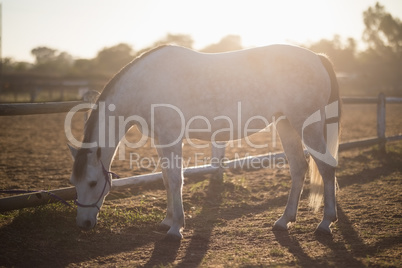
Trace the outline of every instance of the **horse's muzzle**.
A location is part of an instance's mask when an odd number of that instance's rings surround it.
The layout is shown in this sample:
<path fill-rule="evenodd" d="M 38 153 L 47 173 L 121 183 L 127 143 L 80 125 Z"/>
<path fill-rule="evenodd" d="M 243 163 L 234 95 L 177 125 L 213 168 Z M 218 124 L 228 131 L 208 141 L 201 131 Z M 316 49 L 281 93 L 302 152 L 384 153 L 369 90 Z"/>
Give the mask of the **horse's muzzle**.
<path fill-rule="evenodd" d="M 96 226 L 97 222 L 95 218 L 95 220 L 92 220 L 88 219 L 83 221 L 77 219 L 77 223 L 78 227 L 85 231 L 88 231 L 92 229 Z"/>

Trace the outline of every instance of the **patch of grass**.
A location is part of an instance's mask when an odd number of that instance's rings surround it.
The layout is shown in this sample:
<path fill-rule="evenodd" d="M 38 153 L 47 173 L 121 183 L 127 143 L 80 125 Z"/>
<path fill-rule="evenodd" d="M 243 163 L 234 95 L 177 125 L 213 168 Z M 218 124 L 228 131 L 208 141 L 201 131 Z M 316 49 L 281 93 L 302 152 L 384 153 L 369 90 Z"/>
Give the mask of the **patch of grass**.
<path fill-rule="evenodd" d="M 16 210 L 2 214 L 0 214 L 0 226 L 3 226 L 8 223 L 17 224 L 17 225 L 22 224 L 24 225 L 28 223 L 32 225 L 33 223 L 37 226 L 45 226 L 51 224 L 60 224 L 65 225 L 66 222 L 75 219 L 75 209 L 71 207 L 67 207 L 60 203 L 53 203 L 46 205 L 40 206 L 33 208 L 27 208 L 19 210 Z"/>
<path fill-rule="evenodd" d="M 225 192 L 228 191 L 233 194 L 234 193 L 236 193 L 240 195 L 248 195 L 250 194 L 250 190 L 248 189 L 247 180 L 245 176 L 241 176 L 243 177 L 234 177 L 232 178 L 224 177 L 224 181 Z"/>
<path fill-rule="evenodd" d="M 277 247 L 277 248 L 270 249 L 269 254 L 273 257 L 281 257 L 285 256 L 285 253 L 281 250 L 283 249 L 281 249 Z"/>
<path fill-rule="evenodd" d="M 202 191 L 204 191 L 209 184 L 209 180 L 203 180 L 193 184 L 189 189 L 190 192 L 192 193 Z"/>
<path fill-rule="evenodd" d="M 386 151 L 389 153 L 393 153 L 397 154 L 402 155 L 402 142 L 395 142 L 393 143 L 388 143 L 386 147 Z"/>
<path fill-rule="evenodd" d="M 223 186 L 222 184 L 223 189 L 220 194 L 222 198 L 222 207 L 247 207 L 250 200 L 252 196 L 251 191 L 248 187 L 246 177 L 244 176 L 240 177 L 236 177 L 230 178 L 224 175 Z"/>
<path fill-rule="evenodd" d="M 400 157 L 402 157 L 402 142 L 400 141 L 395 141 L 393 142 L 388 142 L 385 147 L 385 153 L 381 150 L 379 145 L 373 145 L 370 150 L 371 155 L 375 157 L 380 157 L 378 158 L 386 157 L 386 155 L 397 155 Z M 361 152 L 361 154 L 366 154 L 365 152 Z"/>
<path fill-rule="evenodd" d="M 156 224 L 162 221 L 164 216 L 163 212 L 161 210 L 153 208 L 151 209 L 145 209 L 145 207 L 141 206 L 131 209 L 124 209 L 108 206 L 104 206 L 101 211 L 100 218 L 101 224 L 110 229 L 126 227 L 139 227 L 150 224 Z"/>
<path fill-rule="evenodd" d="M 0 215 L 0 226 L 2 226 L 8 223 L 13 220 L 16 216 L 17 214 L 18 216 L 18 211 L 14 210 L 14 211 L 2 213 Z"/>
<path fill-rule="evenodd" d="M 37 258 L 38 254 L 46 254 L 56 248 L 67 247 L 74 244 L 76 236 L 79 232 L 75 224 L 75 210 L 58 203 L 32 208 L 28 208 L 1 214 L 0 227 L 0 241 L 2 241 L 0 248 L 0 252 L 8 252 L 6 256 L 0 256 L 0 263 L 17 263 L 21 261 L 21 252 L 24 252 L 24 257 L 32 260 Z"/>

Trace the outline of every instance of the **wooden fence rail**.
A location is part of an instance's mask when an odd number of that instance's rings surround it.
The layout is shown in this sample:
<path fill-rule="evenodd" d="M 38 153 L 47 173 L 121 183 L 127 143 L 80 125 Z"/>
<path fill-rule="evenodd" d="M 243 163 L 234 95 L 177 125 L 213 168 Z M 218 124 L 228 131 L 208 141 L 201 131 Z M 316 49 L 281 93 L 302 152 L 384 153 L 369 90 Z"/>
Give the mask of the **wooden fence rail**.
<path fill-rule="evenodd" d="M 386 111 L 386 103 L 402 103 L 402 98 L 388 97 L 381 93 L 377 98 L 373 97 L 342 97 L 343 104 L 377 104 L 377 137 L 352 141 L 340 144 L 339 149 L 341 151 L 347 150 L 353 148 L 373 145 L 378 144 L 384 149 L 387 141 L 402 140 L 402 134 L 398 135 L 386 137 L 385 133 Z M 232 160 L 224 161 L 224 148 L 216 148 L 212 147 L 212 156 L 213 158 L 222 160 L 223 165 L 207 165 L 191 167 L 184 169 L 184 176 L 200 175 L 205 174 L 213 174 L 221 176 L 225 168 L 259 168 L 258 163 L 263 166 L 264 161 L 271 161 L 275 159 L 284 159 L 285 155 L 283 152 L 270 154 L 246 157 Z M 86 102 L 65 102 L 59 103 L 0 104 L 0 116 L 36 114 L 61 113 L 67 112 L 77 105 Z M 58 201 L 45 192 L 39 193 L 31 193 L 8 197 L 0 199 L 0 212 L 23 208 L 36 206 Z M 143 175 L 141 175 L 118 179 L 114 179 L 112 183 L 113 188 L 125 187 L 128 185 L 139 185 L 154 182 L 162 179 L 162 174 L 160 172 Z M 66 200 L 71 200 L 75 199 L 76 192 L 74 186 L 50 191 L 48 191 Z M 308 154 L 305 149 L 305 154 Z"/>
<path fill-rule="evenodd" d="M 84 104 L 87 102 L 79 101 L 70 101 L 68 102 L 57 102 L 35 103 L 6 103 L 0 104 L 0 116 L 28 115 L 40 114 L 64 113 L 70 111 L 74 107 L 80 104 Z"/>

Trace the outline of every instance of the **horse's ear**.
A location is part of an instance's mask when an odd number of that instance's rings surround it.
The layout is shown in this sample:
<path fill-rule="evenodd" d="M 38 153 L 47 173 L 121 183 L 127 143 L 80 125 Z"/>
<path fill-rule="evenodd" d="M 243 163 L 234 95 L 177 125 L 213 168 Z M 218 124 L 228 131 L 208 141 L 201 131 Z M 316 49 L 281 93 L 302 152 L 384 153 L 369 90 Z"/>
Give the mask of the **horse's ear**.
<path fill-rule="evenodd" d="M 73 159 L 74 161 L 78 152 L 78 149 L 69 144 L 67 144 L 68 147 L 71 153 L 71 155 Z"/>

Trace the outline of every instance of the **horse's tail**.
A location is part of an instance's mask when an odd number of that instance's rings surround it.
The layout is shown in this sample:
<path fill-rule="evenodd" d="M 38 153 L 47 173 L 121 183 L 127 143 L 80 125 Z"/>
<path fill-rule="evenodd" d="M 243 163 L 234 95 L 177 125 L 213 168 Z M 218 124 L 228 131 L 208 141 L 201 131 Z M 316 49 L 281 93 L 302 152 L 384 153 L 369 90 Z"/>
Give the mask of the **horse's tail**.
<path fill-rule="evenodd" d="M 324 138 L 326 139 L 327 147 L 333 157 L 337 160 L 339 143 L 341 106 L 341 101 L 339 91 L 339 87 L 332 63 L 325 55 L 319 55 L 320 60 L 328 73 L 331 83 L 331 92 L 326 111 L 326 120 L 324 128 Z M 309 166 L 310 178 L 310 188 L 309 205 L 316 212 L 319 208 L 322 202 L 324 189 L 323 184 L 323 180 L 316 164 L 312 157 L 310 156 Z M 327 109 L 329 106 L 333 109 Z M 331 105 L 338 105 L 335 107 Z"/>

